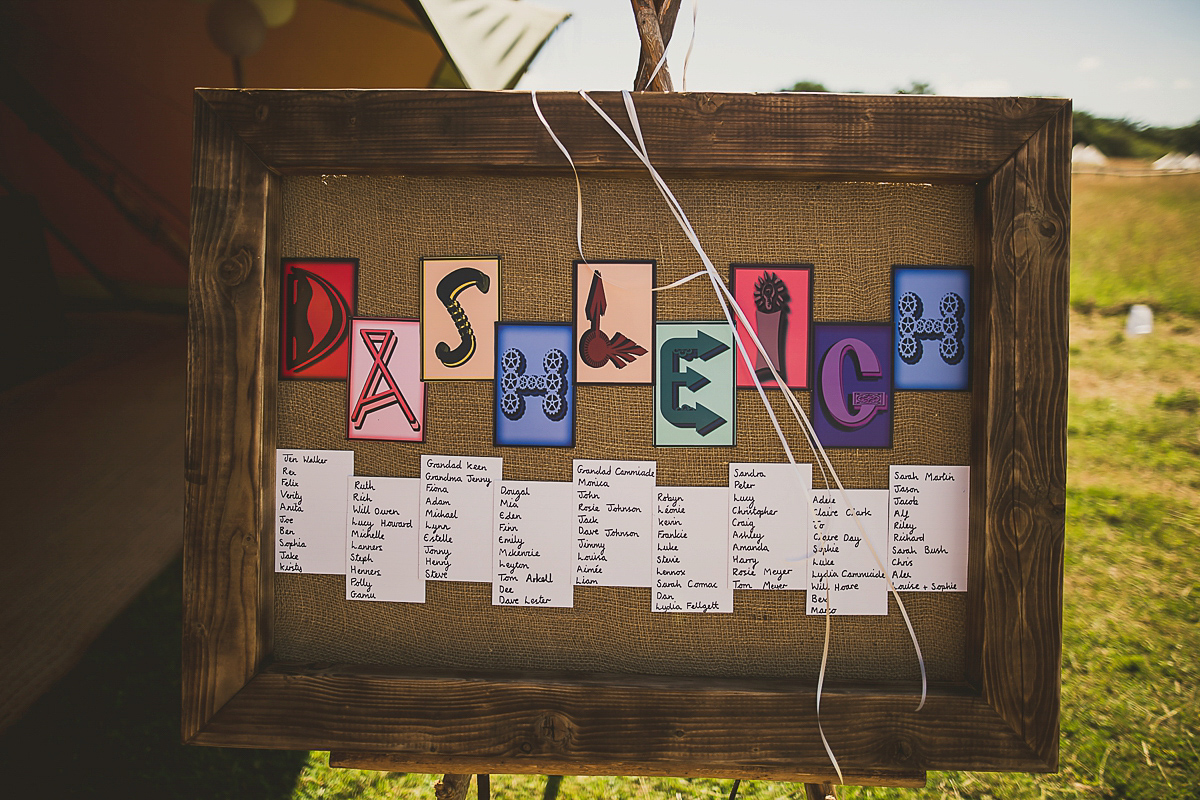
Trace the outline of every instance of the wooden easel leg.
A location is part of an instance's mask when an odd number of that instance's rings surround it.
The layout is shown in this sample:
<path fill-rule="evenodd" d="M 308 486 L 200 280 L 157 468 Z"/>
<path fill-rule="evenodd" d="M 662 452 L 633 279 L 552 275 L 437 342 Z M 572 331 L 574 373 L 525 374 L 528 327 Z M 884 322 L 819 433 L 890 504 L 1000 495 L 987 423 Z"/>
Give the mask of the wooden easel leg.
<path fill-rule="evenodd" d="M 465 800 L 469 787 L 471 775 L 467 774 L 445 774 L 441 781 L 434 784 L 435 800 Z"/>
<path fill-rule="evenodd" d="M 476 776 L 477 784 L 477 800 L 490 800 L 490 774 L 479 774 Z"/>
<path fill-rule="evenodd" d="M 543 800 L 556 800 L 563 778 L 561 775 L 549 775 L 547 781 L 543 795 Z"/>
<path fill-rule="evenodd" d="M 650 76 L 670 41 L 680 5 L 679 0 L 632 0 L 634 15 L 642 45 L 639 65 L 634 84 L 634 91 L 673 91 L 673 86 L 665 62 L 651 83 Z"/>
<path fill-rule="evenodd" d="M 805 783 L 806 796 L 806 800 L 837 800 L 835 789 L 832 783 L 827 782 L 822 784 L 810 783 Z"/>

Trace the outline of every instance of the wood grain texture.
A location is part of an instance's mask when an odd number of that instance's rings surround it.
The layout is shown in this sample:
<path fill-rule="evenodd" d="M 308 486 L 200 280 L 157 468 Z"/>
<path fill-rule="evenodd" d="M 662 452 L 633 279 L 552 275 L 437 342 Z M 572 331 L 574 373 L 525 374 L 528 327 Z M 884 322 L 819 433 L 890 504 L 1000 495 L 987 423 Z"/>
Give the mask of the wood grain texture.
<path fill-rule="evenodd" d="M 650 774 L 809 779 L 831 777 L 814 719 L 813 688 L 778 682 L 652 678 L 626 675 L 430 674 L 347 665 L 322 669 L 267 664 L 271 646 L 271 539 L 277 292 L 278 173 L 558 173 L 566 164 L 531 112 L 528 94 L 463 92 L 303 92 L 205 90 L 197 98 L 189 357 L 185 566 L 184 737 L 198 744 L 371 752 L 454 774 L 498 772 L 557 774 Z M 908 781 L 927 769 L 1048 770 L 1056 765 L 1063 531 L 1069 106 L 1065 101 L 803 95 L 638 95 L 637 97 L 652 156 L 663 169 L 751 177 L 971 181 L 978 185 L 980 252 L 973 309 L 982 327 L 973 358 L 976 425 L 972 499 L 984 509 L 972 519 L 967 685 L 935 688 L 925 709 L 916 714 L 912 688 L 829 687 L 821 718 L 843 768 L 862 780 Z M 642 169 L 575 94 L 546 94 L 538 100 L 583 169 Z M 621 112 L 618 94 L 600 97 L 612 112 Z"/>
<path fill-rule="evenodd" d="M 1042 771 L 1057 767 L 1063 549 L 1065 529 L 1065 450 L 1068 280 L 1070 107 L 1047 122 L 993 177 L 984 191 L 989 245 L 985 254 L 989 288 L 987 366 L 985 483 L 984 586 L 970 601 L 969 618 L 981 616 L 981 625 L 970 626 L 978 637 L 983 695 L 1043 759 Z"/>
<path fill-rule="evenodd" d="M 201 98 L 195 108 L 188 336 L 187 421 L 185 436 L 184 628 L 183 633 L 184 684 L 182 726 L 184 740 L 190 740 L 210 716 L 254 675 L 270 648 L 271 564 L 266 560 L 273 501 L 269 487 L 274 455 L 274 354 L 278 297 L 265 291 L 270 243 L 275 237 L 278 199 L 270 196 L 271 174 Z"/>
<path fill-rule="evenodd" d="M 375 672 L 353 666 L 321 668 L 275 665 L 263 671 L 217 713 L 195 742 L 245 747 L 268 739 L 277 748 L 391 752 L 403 756 L 434 759 L 449 772 L 486 771 L 552 774 L 621 773 L 690 775 L 698 769 L 733 777 L 828 776 L 830 767 L 815 724 L 813 689 L 779 681 L 672 679 L 622 675 L 589 675 Z M 1019 769 L 1033 763 L 1033 755 L 1011 728 L 971 691 L 936 686 L 924 710 L 917 712 L 912 694 L 853 686 L 827 689 L 822 699 L 822 723 L 844 770 L 855 774 L 885 776 L 893 771 L 907 776 L 929 769 Z M 474 759 L 459 767 L 458 757 Z"/>
<path fill-rule="evenodd" d="M 985 190 L 992 234 L 987 248 L 990 296 L 987 312 L 988 346 L 986 353 L 977 352 L 977 358 L 985 358 L 989 386 L 985 403 L 983 479 L 975 489 L 983 494 L 983 531 L 977 518 L 971 533 L 982 533 L 983 547 L 972 547 L 973 560 L 983 556 L 982 581 L 969 599 L 969 617 L 979 614 L 968 626 L 979 647 L 983 697 L 1018 730 L 1022 730 L 1019 709 L 1023 692 L 1020 671 L 1010 669 L 1020 658 L 1020 612 L 1014 600 L 1021 588 L 1020 555 L 1012 510 L 1013 496 L 1014 443 L 1013 430 L 1016 338 L 1019 334 L 1016 315 L 1017 291 L 1012 243 L 1013 234 L 1014 168 L 1011 160 L 998 170 Z"/>
<path fill-rule="evenodd" d="M 1021 553 L 1020 629 L 1021 665 L 1024 695 L 1021 703 L 1025 738 L 1053 769 L 1058 761 L 1063 559 L 1065 536 L 1065 511 L 1068 315 L 1071 109 L 1067 106 L 1036 133 L 1015 157 L 1016 184 L 1013 246 L 1019 291 L 1018 323 L 1021 327 L 1015 353 L 1014 452 L 1018 455 L 1013 469 L 1015 526 Z"/>
<path fill-rule="evenodd" d="M 834 784 L 829 782 L 823 783 L 808 783 L 805 787 L 806 800 L 837 800 Z"/>
<path fill-rule="evenodd" d="M 443 779 L 434 784 L 435 800 L 466 800 L 471 780 L 471 774 L 444 774 Z"/>
<path fill-rule="evenodd" d="M 993 436 L 1001 442 L 1012 440 L 1002 429 L 988 422 L 997 398 L 992 396 L 992 380 L 1004 380 L 1002 363 L 993 368 L 993 327 L 997 324 L 992 307 L 1004 297 L 996 298 L 993 257 L 994 238 L 993 213 L 996 192 L 1000 186 L 996 173 L 991 180 L 976 185 L 974 214 L 976 242 L 972 283 L 970 374 L 971 389 L 976 399 L 971 408 L 971 472 L 969 508 L 973 510 L 969 522 L 969 541 L 974 544 L 968 549 L 964 679 L 972 686 L 982 688 L 983 672 L 982 660 L 987 607 L 984 588 L 988 583 L 987 536 L 992 517 L 986 512 L 993 491 L 989 471 L 993 454 Z"/>
<path fill-rule="evenodd" d="M 634 97 L 652 160 L 661 171 L 722 171 L 732 175 L 974 182 L 986 179 L 1064 104 L 1062 100 L 1019 98 L 952 98 L 893 95 L 641 93 Z M 449 172 L 510 173 L 569 172 L 569 166 L 533 112 L 528 92 L 502 92 L 383 90 L 342 91 L 200 90 L 200 94 L 264 162 L 280 172 L 425 174 Z M 577 93 L 538 92 L 539 107 L 580 168 L 643 172 L 645 168 Z M 609 92 L 591 95 L 617 121 L 627 120 L 621 95 Z"/>
<path fill-rule="evenodd" d="M 674 90 L 666 62 L 655 71 L 670 42 L 679 8 L 678 0 L 631 0 L 636 25 L 641 41 L 638 67 L 635 76 L 634 89 L 638 91 L 650 90 L 669 93 Z"/>

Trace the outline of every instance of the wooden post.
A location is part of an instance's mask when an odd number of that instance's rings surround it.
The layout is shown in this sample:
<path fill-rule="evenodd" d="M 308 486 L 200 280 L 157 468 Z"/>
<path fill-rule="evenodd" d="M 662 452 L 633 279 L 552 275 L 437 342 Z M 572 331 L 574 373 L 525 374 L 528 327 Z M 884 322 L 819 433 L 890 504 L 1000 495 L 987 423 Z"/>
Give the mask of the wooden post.
<path fill-rule="evenodd" d="M 634 83 L 634 91 L 673 91 L 673 86 L 666 64 L 661 67 L 651 82 L 650 77 L 663 55 L 672 35 L 681 0 L 631 0 L 635 18 L 642 44 L 640 59 Z"/>
<path fill-rule="evenodd" d="M 815 783 L 805 783 L 806 800 L 837 800 L 835 789 L 833 784 L 829 782 L 819 784 Z"/>
<path fill-rule="evenodd" d="M 471 774 L 445 774 L 442 780 L 434 784 L 435 800 L 465 800 L 469 787 L 471 778 Z"/>

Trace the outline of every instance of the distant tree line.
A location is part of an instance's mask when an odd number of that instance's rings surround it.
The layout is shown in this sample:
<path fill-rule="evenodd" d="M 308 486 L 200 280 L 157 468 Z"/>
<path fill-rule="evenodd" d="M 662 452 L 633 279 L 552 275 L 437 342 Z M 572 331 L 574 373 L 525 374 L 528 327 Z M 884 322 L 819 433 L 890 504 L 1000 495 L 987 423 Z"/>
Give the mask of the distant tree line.
<path fill-rule="evenodd" d="M 1126 119 L 1110 119 L 1097 117 L 1083 111 L 1075 111 L 1073 115 L 1073 142 L 1093 145 L 1107 156 L 1156 159 L 1169 152 L 1180 152 L 1185 153 L 1200 152 L 1200 121 L 1188 126 L 1177 128 L 1148 126 Z"/>
<path fill-rule="evenodd" d="M 1073 115 L 1073 144 L 1095 145 L 1106 156 L 1156 159 L 1169 152 L 1200 153 L 1200 121 L 1181 128 L 1149 126 L 1127 119 L 1113 119 L 1098 117 L 1084 111 L 1075 111 Z M 826 92 L 830 91 L 822 82 L 804 79 L 783 90 L 801 92 Z M 928 82 L 912 81 L 908 87 L 896 87 L 894 94 L 936 94 Z"/>

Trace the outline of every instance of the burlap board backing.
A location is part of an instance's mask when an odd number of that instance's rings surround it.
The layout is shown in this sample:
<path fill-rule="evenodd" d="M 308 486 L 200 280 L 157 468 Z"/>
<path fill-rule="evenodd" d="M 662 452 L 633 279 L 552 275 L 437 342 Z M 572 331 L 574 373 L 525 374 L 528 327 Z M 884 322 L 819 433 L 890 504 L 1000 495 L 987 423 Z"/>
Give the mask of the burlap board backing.
<path fill-rule="evenodd" d="M 282 660 L 484 669 L 598 671 L 657 675 L 815 678 L 819 670 L 825 621 L 805 614 L 803 592 L 738 590 L 733 614 L 654 614 L 649 588 L 576 587 L 573 609 L 492 607 L 490 585 L 428 581 L 424 605 L 346 601 L 343 576 L 275 575 L 275 656 Z M 282 254 L 286 257 L 357 257 L 360 261 L 358 312 L 360 316 L 419 317 L 420 258 L 429 256 L 500 255 L 502 320 L 571 322 L 572 261 L 576 258 L 575 183 L 568 177 L 290 177 L 283 180 Z M 889 319 L 891 268 L 895 264 L 972 265 L 974 249 L 973 192 L 968 186 L 722 180 L 667 177 L 714 264 L 726 275 L 730 262 L 813 263 L 814 321 L 885 321 Z M 354 450 L 357 475 L 418 477 L 421 453 L 503 456 L 505 479 L 569 481 L 574 457 L 657 460 L 659 485 L 727 485 L 728 463 L 787 460 L 755 390 L 738 390 L 736 448 L 654 448 L 651 386 L 578 386 L 575 448 L 493 447 L 492 382 L 432 382 L 427 385 L 425 443 L 351 442 L 346 437 L 346 388 L 343 382 L 281 381 L 278 396 L 278 447 Z M 660 286 L 704 268 L 649 180 L 641 175 L 583 178 L 585 255 L 590 259 L 655 259 Z M 831 450 L 833 462 L 847 488 L 888 488 L 889 464 L 969 464 L 970 393 L 963 392 L 896 392 L 893 448 Z M 838 678 L 889 681 L 918 679 L 917 659 L 893 598 L 887 616 L 834 618 L 828 675 Z M 905 593 L 932 680 L 960 680 L 963 672 L 965 593 Z M 657 294 L 658 320 L 721 320 L 722 313 L 707 279 Z M 799 460 L 814 460 L 791 418 L 783 424 Z M 769 393 L 782 420 L 788 414 L 777 392 Z M 563 521 L 563 536 L 574 535 L 574 518 Z M 811 411 L 811 392 L 797 393 Z"/>

